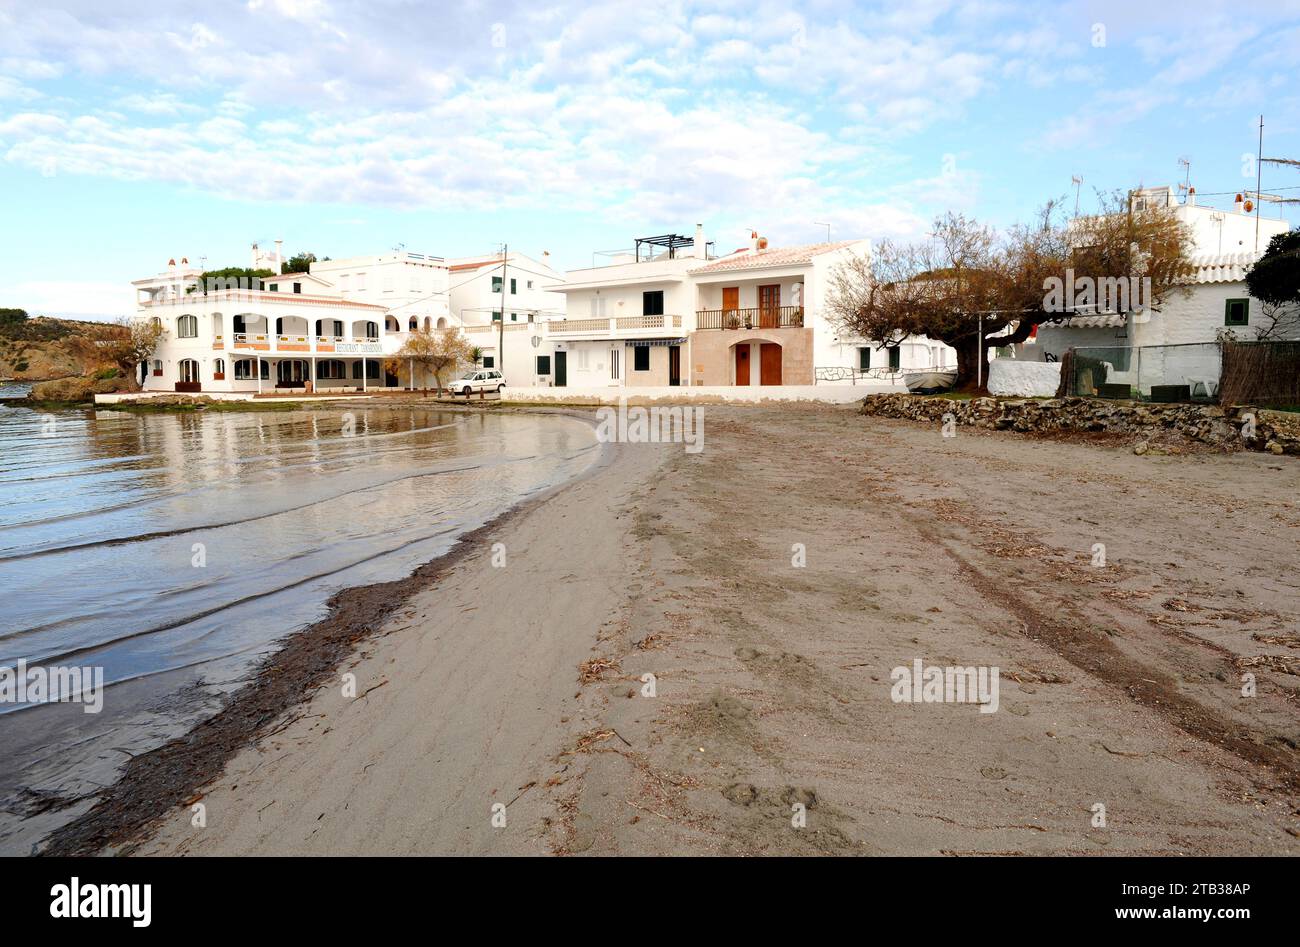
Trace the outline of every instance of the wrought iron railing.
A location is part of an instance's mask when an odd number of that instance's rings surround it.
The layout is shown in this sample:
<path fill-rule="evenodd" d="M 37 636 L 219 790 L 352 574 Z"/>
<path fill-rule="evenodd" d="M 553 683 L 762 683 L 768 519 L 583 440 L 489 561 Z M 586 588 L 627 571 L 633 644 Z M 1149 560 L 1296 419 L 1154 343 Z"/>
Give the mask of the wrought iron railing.
<path fill-rule="evenodd" d="M 804 310 L 802 306 L 762 306 L 753 308 L 722 309 L 697 311 L 697 329 L 703 330 L 708 329 L 796 328 L 804 326 Z"/>

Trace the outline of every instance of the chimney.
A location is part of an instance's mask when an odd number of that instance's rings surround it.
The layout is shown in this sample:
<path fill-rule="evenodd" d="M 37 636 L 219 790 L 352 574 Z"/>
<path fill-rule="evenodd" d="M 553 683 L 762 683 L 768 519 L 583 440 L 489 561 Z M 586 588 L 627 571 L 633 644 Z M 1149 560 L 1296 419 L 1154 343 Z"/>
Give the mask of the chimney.
<path fill-rule="evenodd" d="M 276 252 L 276 270 L 277 274 L 283 274 L 284 270 L 283 266 L 284 260 L 282 252 L 282 248 L 283 240 L 278 238 L 275 242 Z"/>
<path fill-rule="evenodd" d="M 1235 195 L 1234 202 L 1234 212 L 1239 213 L 1243 212 L 1243 195 L 1239 193 Z"/>
<path fill-rule="evenodd" d="M 259 249 L 259 243 L 253 242 L 251 250 L 251 267 L 256 269 L 258 265 Z"/>
<path fill-rule="evenodd" d="M 707 258 L 707 245 L 705 239 L 703 227 L 701 223 L 697 223 L 695 233 L 693 249 L 693 256 L 698 259 L 703 260 Z"/>
<path fill-rule="evenodd" d="M 1194 186 L 1190 186 L 1188 190 L 1186 202 L 1186 206 L 1196 206 L 1196 191 Z"/>
<path fill-rule="evenodd" d="M 758 236 L 757 231 L 752 230 L 750 237 L 750 244 L 749 248 L 751 252 L 756 252 L 758 249 Z"/>

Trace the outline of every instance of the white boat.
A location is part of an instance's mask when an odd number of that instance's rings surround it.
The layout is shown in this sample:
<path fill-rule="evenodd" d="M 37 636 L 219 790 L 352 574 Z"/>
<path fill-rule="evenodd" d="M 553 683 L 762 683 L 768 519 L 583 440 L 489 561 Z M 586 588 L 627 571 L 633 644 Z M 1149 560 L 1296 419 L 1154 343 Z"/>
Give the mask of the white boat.
<path fill-rule="evenodd" d="M 955 383 L 957 375 L 956 370 L 929 370 L 904 373 L 903 380 L 910 392 L 921 394 L 928 394 L 950 389 Z"/>

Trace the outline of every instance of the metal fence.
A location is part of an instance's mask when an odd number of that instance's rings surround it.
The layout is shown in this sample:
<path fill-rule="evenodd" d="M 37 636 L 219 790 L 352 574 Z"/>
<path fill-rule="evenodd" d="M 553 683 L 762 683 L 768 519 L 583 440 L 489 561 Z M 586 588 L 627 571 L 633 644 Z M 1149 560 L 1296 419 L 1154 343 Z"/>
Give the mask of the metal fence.
<path fill-rule="evenodd" d="M 1156 389 L 1156 400 L 1183 400 L 1212 401 L 1217 399 L 1222 365 L 1221 349 L 1217 342 L 1151 346 L 1078 347 L 1071 350 L 1072 357 L 1063 366 L 1067 394 L 1139 400 L 1153 400 L 1152 388 Z"/>

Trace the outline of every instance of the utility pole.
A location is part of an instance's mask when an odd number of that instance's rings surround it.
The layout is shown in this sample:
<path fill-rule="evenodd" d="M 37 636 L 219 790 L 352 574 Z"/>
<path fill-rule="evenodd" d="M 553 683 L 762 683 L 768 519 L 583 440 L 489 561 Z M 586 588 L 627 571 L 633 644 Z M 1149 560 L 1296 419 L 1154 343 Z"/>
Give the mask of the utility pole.
<path fill-rule="evenodd" d="M 497 370 L 501 372 L 504 378 L 504 322 L 508 251 L 508 244 L 503 244 L 502 259 L 501 294 L 501 304 L 499 337 Z"/>
<path fill-rule="evenodd" d="M 1261 197 L 1262 187 L 1262 143 L 1264 123 L 1262 113 L 1259 118 L 1259 129 L 1257 163 L 1257 187 L 1255 195 L 1255 204 L 1256 218 L 1254 251 L 1257 256 L 1259 252 L 1259 237 L 1260 215 L 1262 201 Z"/>

